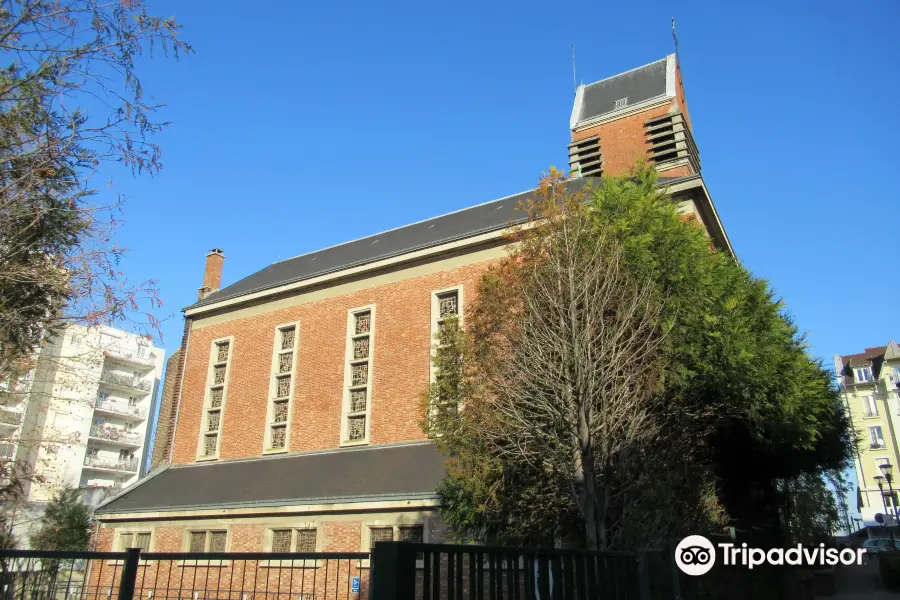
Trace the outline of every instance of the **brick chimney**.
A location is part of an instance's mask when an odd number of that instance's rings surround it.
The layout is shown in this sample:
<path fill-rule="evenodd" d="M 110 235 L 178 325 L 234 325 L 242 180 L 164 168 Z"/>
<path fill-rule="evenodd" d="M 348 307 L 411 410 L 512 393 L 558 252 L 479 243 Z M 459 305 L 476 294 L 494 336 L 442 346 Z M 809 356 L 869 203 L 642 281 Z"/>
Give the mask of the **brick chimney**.
<path fill-rule="evenodd" d="M 203 286 L 198 289 L 198 301 L 202 300 L 220 289 L 223 265 L 225 257 L 223 251 L 218 248 L 212 248 L 206 256 L 205 270 L 203 281 Z"/>

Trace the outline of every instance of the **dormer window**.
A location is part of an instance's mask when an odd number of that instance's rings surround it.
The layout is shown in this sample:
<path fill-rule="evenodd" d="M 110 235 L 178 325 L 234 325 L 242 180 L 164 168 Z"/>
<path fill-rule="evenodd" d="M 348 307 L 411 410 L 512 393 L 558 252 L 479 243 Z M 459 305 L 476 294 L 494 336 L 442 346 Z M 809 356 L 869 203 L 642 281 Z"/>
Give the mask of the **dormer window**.
<path fill-rule="evenodd" d="M 868 382 L 872 380 L 871 368 L 867 367 L 857 368 L 854 370 L 855 376 L 855 381 L 859 383 L 862 382 Z"/>

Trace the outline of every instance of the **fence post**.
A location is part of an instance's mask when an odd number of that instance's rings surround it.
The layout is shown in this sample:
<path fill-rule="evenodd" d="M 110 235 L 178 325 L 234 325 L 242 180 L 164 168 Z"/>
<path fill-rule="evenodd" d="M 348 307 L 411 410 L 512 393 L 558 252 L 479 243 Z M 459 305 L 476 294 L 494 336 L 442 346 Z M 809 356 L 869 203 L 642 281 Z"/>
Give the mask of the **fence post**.
<path fill-rule="evenodd" d="M 638 563 L 639 595 L 640 600 L 651 600 L 651 592 L 649 566 L 648 562 L 648 557 L 646 552 L 637 552 Z"/>
<path fill-rule="evenodd" d="M 415 592 L 416 560 L 416 550 L 411 542 L 376 542 L 371 552 L 370 567 L 370 600 L 414 600 Z"/>
<path fill-rule="evenodd" d="M 133 600 L 141 550 L 138 548 L 130 548 L 126 550 L 126 556 L 120 580 L 117 600 Z"/>
<path fill-rule="evenodd" d="M 668 538 L 666 562 L 669 566 L 671 579 L 672 591 L 672 596 L 673 600 L 682 600 L 680 585 L 680 571 L 675 561 L 676 551 L 678 540 L 675 538 Z"/>

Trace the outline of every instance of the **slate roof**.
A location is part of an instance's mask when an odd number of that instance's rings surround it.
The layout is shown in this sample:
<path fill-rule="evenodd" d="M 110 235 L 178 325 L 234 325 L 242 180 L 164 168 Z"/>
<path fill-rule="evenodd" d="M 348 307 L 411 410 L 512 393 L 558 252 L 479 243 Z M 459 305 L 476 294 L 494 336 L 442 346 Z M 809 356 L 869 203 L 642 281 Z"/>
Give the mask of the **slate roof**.
<path fill-rule="evenodd" d="M 172 466 L 145 479 L 98 508 L 96 514 L 182 510 L 186 509 L 315 504 L 360 501 L 364 499 L 404 499 L 436 497 L 435 489 L 445 473 L 444 458 L 430 441 L 398 445 L 377 446 L 219 462 Z"/>
<path fill-rule="evenodd" d="M 666 95 L 667 58 L 660 60 L 618 75 L 584 86 L 581 110 L 577 117 L 576 123 L 615 111 L 615 101 L 627 98 L 627 107 L 654 98 Z"/>
<path fill-rule="evenodd" d="M 356 240 L 277 262 L 214 293 L 187 308 L 194 308 L 342 270 L 438 245 L 498 230 L 524 220 L 525 215 L 518 209 L 519 203 L 532 198 L 535 189 Z M 566 183 L 573 191 L 583 188 L 590 179 L 573 179 Z M 659 177 L 660 184 L 670 184 L 682 179 L 681 177 Z"/>
<path fill-rule="evenodd" d="M 852 367 L 873 366 L 873 376 L 878 377 L 881 365 L 887 346 L 877 346 L 879 347 L 866 348 L 865 352 L 843 356 L 841 356 L 841 360 L 843 368 L 842 376 L 846 385 L 850 385 L 854 383 Z"/>

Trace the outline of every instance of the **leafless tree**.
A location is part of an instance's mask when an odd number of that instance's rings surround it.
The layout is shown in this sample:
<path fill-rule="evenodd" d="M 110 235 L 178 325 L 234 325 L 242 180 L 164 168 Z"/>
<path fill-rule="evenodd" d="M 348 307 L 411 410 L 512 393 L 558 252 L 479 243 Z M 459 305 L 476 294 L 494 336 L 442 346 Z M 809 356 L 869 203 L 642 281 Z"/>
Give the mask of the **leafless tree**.
<path fill-rule="evenodd" d="M 664 419 L 654 402 L 660 375 L 659 346 L 664 336 L 660 303 L 649 282 L 634 280 L 621 265 L 621 251 L 606 233 L 597 231 L 585 208 L 577 199 L 565 198 L 531 207 L 541 212 L 540 220 L 531 219 L 529 228 L 519 231 L 519 243 L 511 259 L 518 265 L 514 303 L 508 308 L 515 313 L 506 326 L 492 336 L 485 375 L 485 391 L 494 419 L 480 419 L 480 439 L 493 440 L 496 452 L 507 461 L 522 461 L 547 474 L 548 481 L 562 481 L 583 522 L 583 542 L 587 548 L 608 548 L 614 506 L 621 506 L 639 487 L 647 451 L 661 438 Z"/>

